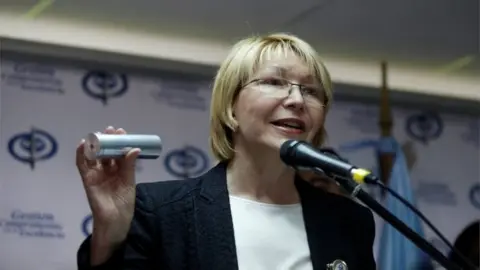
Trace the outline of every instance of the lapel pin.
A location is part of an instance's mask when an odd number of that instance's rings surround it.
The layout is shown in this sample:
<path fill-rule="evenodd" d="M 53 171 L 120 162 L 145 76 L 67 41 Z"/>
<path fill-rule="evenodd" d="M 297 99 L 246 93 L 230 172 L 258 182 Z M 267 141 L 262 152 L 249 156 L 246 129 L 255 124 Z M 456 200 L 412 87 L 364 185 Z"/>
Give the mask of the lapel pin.
<path fill-rule="evenodd" d="M 348 266 L 347 265 L 344 261 L 340 260 L 336 260 L 331 263 L 327 264 L 327 270 L 348 270 Z"/>

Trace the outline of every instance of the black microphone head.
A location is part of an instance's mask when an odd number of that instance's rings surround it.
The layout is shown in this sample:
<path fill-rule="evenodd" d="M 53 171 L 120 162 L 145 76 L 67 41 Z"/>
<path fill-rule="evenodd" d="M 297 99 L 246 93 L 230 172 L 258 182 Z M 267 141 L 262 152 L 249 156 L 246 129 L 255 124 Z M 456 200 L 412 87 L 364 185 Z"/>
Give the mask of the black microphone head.
<path fill-rule="evenodd" d="M 281 145 L 280 152 L 281 160 L 287 165 L 296 168 L 319 168 L 327 172 L 343 175 L 349 174 L 353 166 L 343 161 L 338 157 L 330 153 L 325 153 L 316 147 L 306 142 L 294 140 L 288 140 Z"/>
<path fill-rule="evenodd" d="M 280 157 L 283 162 L 287 165 L 292 165 L 293 149 L 294 151 L 295 145 L 296 145 L 300 142 L 299 141 L 290 139 L 292 140 L 288 140 L 283 143 L 282 144 L 280 148 Z"/>
<path fill-rule="evenodd" d="M 320 148 L 320 150 L 321 152 L 326 154 L 334 158 L 344 162 L 349 163 L 349 160 L 339 154 L 334 148 L 330 147 L 324 147 Z"/>

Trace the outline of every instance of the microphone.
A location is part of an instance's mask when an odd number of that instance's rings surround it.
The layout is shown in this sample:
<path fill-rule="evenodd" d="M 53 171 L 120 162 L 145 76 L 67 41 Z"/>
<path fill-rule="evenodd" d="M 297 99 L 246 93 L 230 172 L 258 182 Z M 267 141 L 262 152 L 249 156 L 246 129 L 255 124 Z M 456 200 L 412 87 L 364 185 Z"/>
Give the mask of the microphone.
<path fill-rule="evenodd" d="M 344 161 L 335 158 L 322 152 L 322 151 L 305 142 L 294 140 L 288 140 L 283 143 L 280 149 L 280 157 L 284 163 L 295 168 L 302 167 L 319 168 L 327 174 L 333 174 L 342 177 L 347 177 L 352 179 L 359 184 L 366 183 L 374 183 L 378 182 L 378 178 L 369 171 L 365 169 L 356 167 Z"/>
<path fill-rule="evenodd" d="M 399 219 L 380 204 L 361 188 L 361 184 L 366 183 L 378 183 L 378 178 L 367 170 L 356 167 L 344 161 L 339 160 L 321 152 L 322 151 L 305 142 L 294 140 L 286 140 L 280 148 L 280 158 L 285 164 L 294 168 L 307 167 L 319 172 L 324 172 L 331 175 L 338 176 L 333 179 L 352 195 L 351 196 L 356 198 L 385 220 L 411 241 L 419 248 L 429 255 L 447 270 L 458 270 L 462 269 L 452 262 L 431 244 L 415 232 Z"/>

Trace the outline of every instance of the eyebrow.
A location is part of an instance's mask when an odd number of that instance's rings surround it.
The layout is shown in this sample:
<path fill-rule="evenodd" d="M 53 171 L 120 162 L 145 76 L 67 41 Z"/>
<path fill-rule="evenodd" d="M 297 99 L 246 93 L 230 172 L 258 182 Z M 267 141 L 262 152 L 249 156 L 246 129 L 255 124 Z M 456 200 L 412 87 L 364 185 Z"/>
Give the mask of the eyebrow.
<path fill-rule="evenodd" d="M 268 71 L 272 70 L 277 74 L 283 77 L 287 77 L 285 76 L 294 68 L 288 68 L 281 66 L 274 66 L 269 68 L 265 71 Z M 310 74 L 302 78 L 304 80 L 314 81 L 316 80 L 315 76 L 313 76 Z"/>

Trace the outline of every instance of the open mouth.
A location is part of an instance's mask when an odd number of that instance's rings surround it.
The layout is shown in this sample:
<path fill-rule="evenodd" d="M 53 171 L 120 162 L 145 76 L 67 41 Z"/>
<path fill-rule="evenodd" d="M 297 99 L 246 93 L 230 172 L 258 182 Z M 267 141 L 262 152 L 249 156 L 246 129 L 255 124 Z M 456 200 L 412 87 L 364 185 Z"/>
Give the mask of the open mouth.
<path fill-rule="evenodd" d="M 295 130 L 304 132 L 305 130 L 305 124 L 303 121 L 296 119 L 280 119 L 282 120 L 277 120 L 272 122 L 272 124 L 276 126 Z"/>

